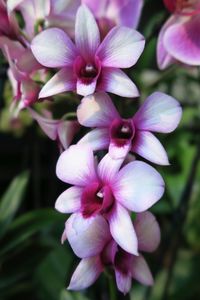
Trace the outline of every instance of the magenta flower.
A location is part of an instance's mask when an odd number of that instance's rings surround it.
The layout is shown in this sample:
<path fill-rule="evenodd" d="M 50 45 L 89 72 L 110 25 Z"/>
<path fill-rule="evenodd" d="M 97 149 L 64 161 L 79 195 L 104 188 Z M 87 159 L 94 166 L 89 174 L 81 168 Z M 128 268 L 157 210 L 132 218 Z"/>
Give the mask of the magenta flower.
<path fill-rule="evenodd" d="M 143 50 L 145 42 L 143 36 L 133 29 L 125 27 L 114 27 L 100 44 L 100 38 L 99 29 L 93 16 L 86 6 L 81 6 L 78 10 L 76 17 L 75 36 L 75 46 L 65 32 L 60 29 L 56 28 L 47 29 L 39 34 L 33 39 L 31 48 L 37 60 L 44 66 L 52 68 L 61 68 L 61 70 L 50 79 L 41 90 L 39 97 L 42 98 L 51 96 L 62 92 L 76 90 L 78 94 L 85 96 L 91 94 L 96 90 L 103 90 L 127 97 L 138 97 L 138 90 L 134 84 L 120 68 L 127 68 L 133 66 L 137 61 Z"/>
<path fill-rule="evenodd" d="M 182 110 L 178 102 L 173 98 L 163 93 L 156 92 L 147 98 L 139 110 L 132 118 L 126 119 L 121 118 L 110 98 L 106 93 L 100 92 L 84 98 L 78 108 L 77 114 L 80 124 L 90 127 L 95 127 L 95 129 L 86 134 L 79 142 L 80 146 L 86 144 L 94 150 L 92 151 L 110 148 L 109 149 L 110 155 L 114 158 L 122 158 L 126 156 L 129 151 L 135 152 L 146 159 L 158 164 L 165 165 L 169 164 L 166 152 L 162 145 L 152 132 L 168 133 L 173 131 L 178 125 L 182 114 Z"/>
<path fill-rule="evenodd" d="M 125 294 L 129 292 L 131 285 L 132 277 L 144 285 L 153 285 L 153 278 L 150 270 L 143 256 L 140 254 L 136 256 L 129 253 L 120 248 L 110 236 L 107 224 L 103 218 L 99 216 L 99 219 L 94 220 L 94 218 L 87 227 L 85 219 L 78 227 L 77 224 L 79 221 L 78 217 L 75 219 L 71 219 L 72 217 L 66 222 L 65 235 L 70 235 L 69 243 L 78 256 L 82 259 L 72 276 L 68 289 L 75 290 L 85 289 L 95 282 L 101 273 L 107 266 L 114 270 L 117 286 L 120 291 Z M 139 251 L 152 252 L 158 247 L 160 240 L 160 231 L 159 226 L 154 216 L 149 212 L 137 214 L 137 216 L 133 224 L 136 231 L 138 242 L 138 247 Z M 91 249 L 90 253 L 96 253 L 92 256 L 86 257 L 83 254 L 82 250 L 88 247 Z M 83 248 L 79 247 L 78 250 L 77 243 L 80 247 L 80 240 L 81 238 Z M 126 237 L 128 241 L 129 237 L 127 233 Z M 71 231 L 73 231 L 73 239 L 72 237 Z"/>
<path fill-rule="evenodd" d="M 169 19 L 164 25 L 159 35 L 157 47 L 157 59 L 158 65 L 161 70 L 165 68 L 176 61 L 185 64 L 193 66 L 200 66 L 200 0 L 192 0 L 188 1 L 182 0 L 164 0 L 165 3 L 172 15 Z"/>
<path fill-rule="evenodd" d="M 101 32 L 103 36 L 113 27 L 117 25 L 124 26 L 131 28 L 136 28 L 139 22 L 140 17 L 143 4 L 143 0 L 123 0 L 119 1 L 113 0 L 104 0 L 100 1 L 96 0 L 82 0 L 82 3 L 87 5 L 91 10 L 97 21 Z"/>
<path fill-rule="evenodd" d="M 80 128 L 80 126 L 77 121 L 69 120 L 66 121 L 61 119 L 60 120 L 56 120 L 48 117 L 48 118 L 37 113 L 37 112 L 30 108 L 28 108 L 31 115 L 38 123 L 41 128 L 46 135 L 52 140 L 57 141 L 59 147 L 61 151 L 67 149 L 70 145 L 73 139 Z"/>
<path fill-rule="evenodd" d="M 56 171 L 58 178 L 65 182 L 74 185 L 62 193 L 57 200 L 55 206 L 57 210 L 63 213 L 74 213 L 71 218 L 79 219 L 76 225 L 82 227 L 81 222 L 90 222 L 91 217 L 94 218 L 100 215 L 105 217 L 108 220 L 111 233 L 112 236 L 122 249 L 130 253 L 137 255 L 137 240 L 128 210 L 136 212 L 142 212 L 146 210 L 159 200 L 163 194 L 164 190 L 164 183 L 162 178 L 156 170 L 144 162 L 136 161 L 127 164 L 119 171 L 124 159 L 112 160 L 108 153 L 101 161 L 97 167 L 92 150 L 87 147 L 74 145 L 69 148 L 69 149 L 62 153 L 58 161 Z M 80 248 L 84 247 L 80 240 Z M 82 251 L 88 251 L 87 247 Z M 70 239 L 70 232 L 67 238 Z M 91 256 L 88 252 L 86 256 Z M 73 236 L 73 231 L 71 233 Z"/>
<path fill-rule="evenodd" d="M 26 49 L 18 42 L 10 40 L 3 36 L 0 40 L 0 45 L 4 54 L 8 61 L 10 67 L 8 71 L 8 75 L 13 91 L 13 101 L 11 105 L 11 110 L 16 116 L 20 110 L 31 105 L 37 101 L 40 88 L 36 82 L 31 78 L 31 74 L 35 71 L 42 67 L 40 66 L 31 53 L 30 49 Z M 2 43 L 3 46 L 1 46 L 1 41 Z M 16 111 L 13 110 L 16 108 Z"/>

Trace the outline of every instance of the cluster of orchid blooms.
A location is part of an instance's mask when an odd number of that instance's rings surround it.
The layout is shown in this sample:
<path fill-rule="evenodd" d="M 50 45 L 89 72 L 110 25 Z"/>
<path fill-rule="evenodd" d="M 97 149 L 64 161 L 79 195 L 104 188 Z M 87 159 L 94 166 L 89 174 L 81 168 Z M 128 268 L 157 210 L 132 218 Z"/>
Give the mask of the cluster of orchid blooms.
<path fill-rule="evenodd" d="M 27 109 L 50 139 L 58 141 L 62 153 L 58 160 L 56 171 L 58 178 L 71 186 L 58 197 L 55 207 L 60 213 L 73 213 L 66 222 L 62 239 L 63 243 L 67 239 L 74 252 L 81 260 L 72 277 L 68 288 L 74 290 L 84 289 L 91 285 L 106 267 L 114 271 L 118 289 L 125 294 L 130 290 L 132 277 L 143 284 L 152 285 L 153 277 L 141 252 L 153 252 L 160 242 L 160 229 L 155 217 L 147 210 L 162 197 L 164 190 L 164 182 L 160 174 L 141 158 L 156 164 L 169 165 L 167 153 L 154 133 L 170 133 L 177 127 L 181 118 L 182 111 L 178 102 L 170 96 L 160 92 L 155 92 L 146 99 L 134 116 L 127 119 L 121 117 L 107 92 L 123 97 L 132 98 L 140 96 L 137 87 L 122 69 L 132 67 L 142 54 L 145 44 L 145 38 L 135 29 L 138 24 L 143 4 L 143 0 L 104 0 L 100 1 L 90 0 L 75 0 L 71 1 L 61 0 L 0 0 L 0 47 L 9 64 L 8 76 L 12 86 L 14 95 L 11 110 L 13 114 L 18 114 L 21 109 Z M 164 0 L 166 5 L 172 15 L 163 27 L 160 33 L 157 50 L 158 65 L 162 69 L 175 62 L 191 65 L 200 65 L 200 1 L 184 0 Z M 77 111 L 77 120 L 56 120 L 50 117 L 50 112 L 40 115 L 34 108 L 34 104 L 50 100 L 57 94 L 72 91 L 83 97 Z M 81 125 L 92 129 L 75 144 L 70 146 Z M 104 150 L 108 152 L 99 162 L 97 158 Z M 136 159 L 131 153 L 138 155 L 140 160 Z"/>

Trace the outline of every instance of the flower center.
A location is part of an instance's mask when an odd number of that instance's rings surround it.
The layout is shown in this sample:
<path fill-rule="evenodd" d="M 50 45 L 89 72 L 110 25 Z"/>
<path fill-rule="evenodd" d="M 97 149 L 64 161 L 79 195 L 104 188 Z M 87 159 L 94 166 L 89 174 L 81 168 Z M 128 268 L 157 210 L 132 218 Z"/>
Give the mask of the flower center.
<path fill-rule="evenodd" d="M 119 146 L 123 146 L 133 138 L 135 133 L 135 129 L 133 124 L 132 121 L 128 120 L 114 120 L 111 125 L 110 132 L 111 139 Z"/>
<path fill-rule="evenodd" d="M 170 12 L 175 13 L 182 15 L 189 16 L 195 15 L 200 13 L 200 1 L 198 0 L 164 0 L 164 2 L 167 8 Z"/>
<path fill-rule="evenodd" d="M 97 182 L 95 182 L 86 187 L 83 192 L 81 200 L 81 208 L 83 216 L 83 217 L 87 218 L 93 215 L 100 213 L 100 214 L 104 214 L 108 213 L 111 209 L 114 203 L 114 197 L 113 197 L 111 189 L 107 186 L 103 186 L 101 185 Z"/>
<path fill-rule="evenodd" d="M 85 84 L 90 84 L 96 77 L 97 79 L 99 75 L 101 70 L 101 65 L 99 60 L 97 57 L 92 61 L 88 62 L 83 59 L 83 58 L 79 56 L 76 60 L 74 66 L 74 71 L 78 79 L 84 83 Z"/>
<path fill-rule="evenodd" d="M 118 250 L 115 256 L 114 260 L 114 264 L 116 268 L 117 269 L 122 273 L 126 275 L 130 273 L 131 271 L 132 259 L 132 255 L 128 253 L 122 249 L 118 246 Z"/>
<path fill-rule="evenodd" d="M 86 65 L 81 68 L 80 73 L 81 77 L 86 78 L 90 78 L 92 79 L 96 77 L 98 73 L 98 71 L 96 67 L 92 64 L 91 63 L 87 63 Z"/>

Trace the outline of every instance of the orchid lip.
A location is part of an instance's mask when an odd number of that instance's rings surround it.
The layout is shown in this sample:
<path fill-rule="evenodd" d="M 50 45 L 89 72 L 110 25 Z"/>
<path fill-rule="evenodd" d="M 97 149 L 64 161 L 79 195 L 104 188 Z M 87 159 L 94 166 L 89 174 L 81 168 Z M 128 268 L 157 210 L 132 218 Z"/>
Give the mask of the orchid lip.
<path fill-rule="evenodd" d="M 89 185 L 84 189 L 81 200 L 81 209 L 83 217 L 86 218 L 95 215 L 99 213 L 102 214 L 106 214 L 110 212 L 114 203 L 114 198 L 112 194 L 112 192 L 109 186 L 105 185 L 105 186 L 98 182 L 94 182 Z"/>
<path fill-rule="evenodd" d="M 93 60 L 89 61 L 85 61 L 81 56 L 78 56 L 75 61 L 74 66 L 74 71 L 77 77 L 85 84 L 90 84 L 96 77 L 97 79 L 99 75 L 101 70 L 101 65 L 99 60 L 97 57 Z"/>
<path fill-rule="evenodd" d="M 110 135 L 111 139 L 117 146 L 121 147 L 128 143 L 131 139 L 132 140 L 135 134 L 135 128 L 133 123 L 132 120 L 115 119 L 112 123 L 110 129 Z"/>

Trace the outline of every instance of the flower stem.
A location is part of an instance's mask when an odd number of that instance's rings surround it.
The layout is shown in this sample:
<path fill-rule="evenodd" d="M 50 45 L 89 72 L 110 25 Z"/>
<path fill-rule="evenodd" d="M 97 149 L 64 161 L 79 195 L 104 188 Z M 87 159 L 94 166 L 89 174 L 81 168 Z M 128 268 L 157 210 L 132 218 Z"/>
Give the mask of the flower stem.
<path fill-rule="evenodd" d="M 117 293 L 115 283 L 112 276 L 109 276 L 109 288 L 110 300 L 117 300 Z"/>

